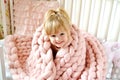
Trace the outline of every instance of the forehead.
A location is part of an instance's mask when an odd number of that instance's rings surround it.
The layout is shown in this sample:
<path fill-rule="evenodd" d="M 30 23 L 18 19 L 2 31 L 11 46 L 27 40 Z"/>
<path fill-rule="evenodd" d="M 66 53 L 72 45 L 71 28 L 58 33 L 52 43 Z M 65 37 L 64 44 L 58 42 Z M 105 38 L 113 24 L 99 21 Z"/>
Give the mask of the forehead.
<path fill-rule="evenodd" d="M 66 32 L 64 28 L 59 28 L 54 32 L 52 32 L 52 34 L 56 34 L 64 32 Z"/>

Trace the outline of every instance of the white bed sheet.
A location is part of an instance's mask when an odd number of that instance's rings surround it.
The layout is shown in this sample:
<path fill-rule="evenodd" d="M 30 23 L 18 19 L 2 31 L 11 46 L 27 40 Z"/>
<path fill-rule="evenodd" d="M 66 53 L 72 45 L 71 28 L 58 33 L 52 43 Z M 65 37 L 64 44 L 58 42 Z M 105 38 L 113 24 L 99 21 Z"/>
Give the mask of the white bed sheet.
<path fill-rule="evenodd" d="M 12 80 L 10 72 L 8 68 L 8 62 L 6 58 L 5 57 L 4 43 L 4 40 L 0 40 L 0 80 Z"/>

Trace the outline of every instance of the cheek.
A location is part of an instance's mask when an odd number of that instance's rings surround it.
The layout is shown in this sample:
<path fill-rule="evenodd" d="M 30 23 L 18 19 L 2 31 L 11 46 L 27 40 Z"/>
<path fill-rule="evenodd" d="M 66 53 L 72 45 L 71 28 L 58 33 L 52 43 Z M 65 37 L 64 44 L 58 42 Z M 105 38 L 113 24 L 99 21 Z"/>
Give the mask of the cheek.
<path fill-rule="evenodd" d="M 54 43 L 55 40 L 52 38 L 50 38 L 50 42 L 53 43 Z"/>
<path fill-rule="evenodd" d="M 64 41 L 68 41 L 68 37 L 66 35 L 64 38 Z"/>

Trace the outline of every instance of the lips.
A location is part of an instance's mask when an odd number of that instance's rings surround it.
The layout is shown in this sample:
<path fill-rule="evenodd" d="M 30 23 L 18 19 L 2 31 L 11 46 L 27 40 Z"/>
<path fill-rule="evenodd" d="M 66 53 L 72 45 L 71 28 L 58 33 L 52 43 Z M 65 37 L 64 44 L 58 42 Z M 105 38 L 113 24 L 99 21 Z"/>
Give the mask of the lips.
<path fill-rule="evenodd" d="M 56 42 L 56 44 L 61 44 L 63 41 L 59 42 Z"/>

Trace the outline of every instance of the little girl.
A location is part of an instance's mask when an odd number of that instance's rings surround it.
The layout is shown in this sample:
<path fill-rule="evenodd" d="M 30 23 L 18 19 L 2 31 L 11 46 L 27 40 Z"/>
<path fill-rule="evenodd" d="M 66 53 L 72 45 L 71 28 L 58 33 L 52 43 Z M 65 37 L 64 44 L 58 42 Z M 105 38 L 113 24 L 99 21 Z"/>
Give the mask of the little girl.
<path fill-rule="evenodd" d="M 53 51 L 53 54 L 54 60 L 58 49 L 66 45 L 71 39 L 71 35 L 70 30 L 72 25 L 69 17 L 66 12 L 62 9 L 58 8 L 60 9 L 55 10 L 57 11 L 53 10 L 50 10 L 46 13 L 44 23 L 44 29 L 46 33 L 49 37 L 51 44 L 53 45 L 51 46 Z"/>
<path fill-rule="evenodd" d="M 36 50 L 36 52 L 39 51 L 41 56 L 40 57 L 43 61 L 40 63 L 41 65 L 46 64 L 43 69 L 39 70 L 42 71 L 42 74 L 40 74 L 40 79 L 42 80 L 51 78 L 49 79 L 52 80 L 107 80 L 105 79 L 106 75 L 106 58 L 103 47 L 102 46 L 98 40 L 93 36 L 87 33 L 80 31 L 80 29 L 71 23 L 71 21 L 67 13 L 64 9 L 59 8 L 56 10 L 49 10 L 45 15 L 43 24 L 40 28 L 43 30 L 37 29 L 37 30 L 33 39 L 33 44 L 36 40 L 34 41 L 35 38 L 36 39 L 38 32 L 42 31 L 46 33 L 45 34 L 41 33 L 39 33 L 40 37 L 39 36 L 38 39 L 38 45 L 36 46 L 39 46 L 38 50 Z M 48 39 L 45 38 L 46 35 Z M 43 37 L 42 39 L 41 37 L 43 35 Z M 50 64 L 52 65 L 49 65 Z"/>

